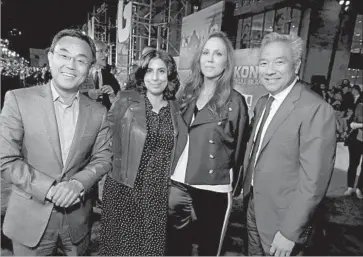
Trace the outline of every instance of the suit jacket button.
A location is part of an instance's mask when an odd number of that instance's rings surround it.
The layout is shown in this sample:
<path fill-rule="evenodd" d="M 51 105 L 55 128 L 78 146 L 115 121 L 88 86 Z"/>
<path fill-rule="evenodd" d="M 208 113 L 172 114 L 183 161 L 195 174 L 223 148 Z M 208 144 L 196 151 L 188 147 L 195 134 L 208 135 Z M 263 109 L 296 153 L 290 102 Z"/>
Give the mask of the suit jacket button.
<path fill-rule="evenodd" d="M 211 169 L 210 171 L 209 169 L 209 174 L 213 174 L 214 171 Z"/>
<path fill-rule="evenodd" d="M 214 159 L 215 158 L 214 155 L 209 155 L 210 159 Z"/>
<path fill-rule="evenodd" d="M 211 144 L 214 144 L 214 141 L 213 140 L 209 140 L 210 145 Z"/>
<path fill-rule="evenodd" d="M 220 126 L 222 123 L 220 120 L 217 124 Z"/>
<path fill-rule="evenodd" d="M 230 106 L 228 109 L 231 113 L 232 109 Z"/>
<path fill-rule="evenodd" d="M 133 111 L 133 109 L 134 108 L 130 107 L 130 110 Z"/>

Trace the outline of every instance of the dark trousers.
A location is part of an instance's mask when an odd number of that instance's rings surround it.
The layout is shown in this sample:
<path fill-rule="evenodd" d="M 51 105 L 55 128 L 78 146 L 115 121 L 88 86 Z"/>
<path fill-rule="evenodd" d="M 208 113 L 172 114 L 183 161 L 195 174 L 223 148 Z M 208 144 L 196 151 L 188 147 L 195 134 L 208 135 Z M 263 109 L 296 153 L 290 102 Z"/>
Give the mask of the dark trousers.
<path fill-rule="evenodd" d="M 169 204 L 168 229 L 167 255 L 172 256 L 190 256 L 192 253 L 192 244 L 195 243 L 198 245 L 198 255 L 206 256 L 216 256 L 220 253 L 231 209 L 232 197 L 230 193 L 220 193 L 194 188 L 185 184 L 173 181 L 170 189 Z"/>
<path fill-rule="evenodd" d="M 255 216 L 254 201 L 253 193 L 253 189 L 251 188 L 249 201 L 248 202 L 247 217 L 247 221 L 248 243 L 248 255 L 251 256 L 260 256 L 269 255 L 269 252 L 268 254 L 264 252 L 259 234 L 257 228 Z"/>
<path fill-rule="evenodd" d="M 74 256 L 87 255 L 87 250 L 89 246 L 90 240 L 90 233 L 79 243 L 76 246 L 72 241 L 70 235 L 69 226 L 66 218 L 64 214 L 59 212 L 52 212 L 49 222 L 47 226 L 44 234 L 41 239 L 39 244 L 35 247 L 29 247 L 19 243 L 13 241 L 13 248 L 14 256 L 37 256 L 56 255 L 58 247 L 65 254 L 69 256 Z"/>
<path fill-rule="evenodd" d="M 348 187 L 354 187 L 354 185 L 356 177 L 357 169 L 359 165 L 361 158 L 363 154 L 363 142 L 356 140 L 352 140 L 352 141 L 348 147 L 349 153 L 349 166 L 347 174 L 348 178 Z M 361 172 L 359 177 L 358 180 L 357 188 L 362 189 L 363 189 L 363 165 L 361 165 Z"/>
<path fill-rule="evenodd" d="M 264 251 L 259 234 L 257 228 L 255 216 L 253 189 L 251 187 L 250 195 L 248 200 L 247 217 L 247 221 L 248 243 L 248 256 L 270 256 L 270 253 Z M 308 246 L 304 246 L 297 244 L 294 247 L 290 255 L 292 256 L 315 255 L 320 252 L 313 243 L 308 243 Z M 313 240 L 314 241 L 319 239 L 320 234 L 318 234 L 316 228 L 316 230 L 308 241 Z M 320 243 L 320 249 L 322 246 Z"/>

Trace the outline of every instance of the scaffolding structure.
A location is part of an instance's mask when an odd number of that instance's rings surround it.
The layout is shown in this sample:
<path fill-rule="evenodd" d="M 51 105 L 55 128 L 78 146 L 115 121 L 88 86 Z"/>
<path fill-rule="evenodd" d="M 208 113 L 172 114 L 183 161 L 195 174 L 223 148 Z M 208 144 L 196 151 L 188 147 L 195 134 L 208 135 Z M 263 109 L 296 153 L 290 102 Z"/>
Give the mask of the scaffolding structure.
<path fill-rule="evenodd" d="M 142 50 L 147 46 L 165 50 L 174 56 L 178 56 L 180 47 L 182 18 L 191 12 L 191 6 L 188 0 L 136 0 L 132 2 L 132 10 L 131 33 L 129 38 L 128 65 L 128 75 L 132 72 L 133 67 L 141 57 Z M 93 21 L 93 38 L 104 42 L 108 44 L 110 52 L 109 60 L 109 64 L 116 64 L 117 18 L 117 12 L 109 13 L 113 10 L 117 10 L 117 4 L 111 8 L 108 7 L 115 4 L 115 0 L 106 0 L 98 9 L 94 7 L 92 13 L 88 15 L 88 19 Z M 124 6 L 130 1 L 125 0 Z"/>
<path fill-rule="evenodd" d="M 155 13 L 154 6 L 154 0 L 139 0 L 137 1 L 132 1 L 132 15 L 131 30 L 128 61 L 129 65 L 129 75 L 132 71 L 133 64 L 135 66 L 137 61 L 141 56 L 141 54 L 144 47 L 154 45 L 157 39 L 156 33 L 157 27 L 154 22 L 154 17 Z"/>
<path fill-rule="evenodd" d="M 94 25 L 93 23 L 94 29 L 94 35 L 93 35 L 95 40 L 99 40 L 104 42 L 108 42 L 108 21 L 107 12 L 108 8 L 106 3 L 104 3 L 96 10 L 94 6 L 92 16 L 94 20 Z"/>
<path fill-rule="evenodd" d="M 191 6 L 188 0 L 165 0 L 165 5 L 168 8 L 164 8 L 164 21 L 166 26 L 162 27 L 162 48 L 174 56 L 179 56 L 179 52 L 181 40 L 181 35 L 182 21 L 183 17 L 187 16 L 191 11 Z"/>

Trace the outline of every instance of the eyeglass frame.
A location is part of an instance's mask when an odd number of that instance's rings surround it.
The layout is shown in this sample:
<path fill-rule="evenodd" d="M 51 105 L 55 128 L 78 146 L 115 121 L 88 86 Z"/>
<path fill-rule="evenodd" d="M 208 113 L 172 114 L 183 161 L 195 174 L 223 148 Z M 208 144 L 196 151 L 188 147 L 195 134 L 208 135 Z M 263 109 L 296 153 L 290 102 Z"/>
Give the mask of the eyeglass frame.
<path fill-rule="evenodd" d="M 55 51 L 55 50 L 51 53 L 56 53 L 60 58 L 61 59 L 65 61 L 71 61 L 72 59 L 74 60 L 76 64 L 80 65 L 85 66 L 89 65 L 93 63 L 93 61 L 89 61 L 85 62 L 79 60 L 79 58 L 77 61 L 77 57 L 73 57 L 68 55 L 64 53 L 60 53 L 59 51 Z"/>
<path fill-rule="evenodd" d="M 97 50 L 96 48 L 96 52 L 108 55 L 109 53 L 109 49 L 108 48 L 106 49 L 101 49 Z"/>

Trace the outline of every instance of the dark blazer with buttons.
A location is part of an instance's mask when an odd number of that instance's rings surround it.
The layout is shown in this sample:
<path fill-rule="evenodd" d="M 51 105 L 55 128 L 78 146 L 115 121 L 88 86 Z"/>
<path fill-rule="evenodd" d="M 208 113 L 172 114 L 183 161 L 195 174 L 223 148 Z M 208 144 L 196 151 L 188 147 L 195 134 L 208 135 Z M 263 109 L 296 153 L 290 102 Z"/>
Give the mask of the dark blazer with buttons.
<path fill-rule="evenodd" d="M 200 110 L 192 124 L 191 122 L 196 104 L 196 100 L 192 101 L 187 107 L 182 110 L 182 115 L 186 126 L 189 127 L 189 151 L 185 182 L 192 185 L 223 185 L 230 184 L 230 169 L 233 168 L 233 183 L 234 189 L 240 188 L 241 176 L 241 168 L 243 161 L 246 144 L 248 140 L 249 121 L 248 114 L 248 109 L 244 97 L 236 91 L 232 89 L 231 94 L 230 102 L 223 111 L 222 118 L 216 117 L 207 106 Z M 178 160 L 184 149 L 187 141 L 187 135 L 184 136 L 180 135 L 179 138 L 178 148 L 175 154 L 175 159 Z M 173 172 L 176 165 L 176 161 L 173 168 Z"/>
<path fill-rule="evenodd" d="M 112 147 L 114 156 L 113 163 L 113 168 L 110 175 L 114 180 L 130 187 L 133 187 L 135 182 L 147 134 L 145 96 L 135 91 L 122 91 L 122 93 L 118 94 L 118 98 L 112 106 L 108 114 L 111 130 L 113 136 L 112 143 Z M 174 147 L 172 155 L 172 163 L 174 159 L 174 153 L 177 146 L 177 137 L 181 134 L 186 134 L 188 129 L 184 126 L 178 126 L 178 124 L 184 123 L 179 113 L 179 107 L 176 101 L 169 101 L 174 129 Z"/>

